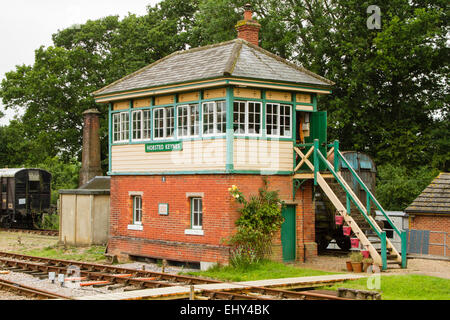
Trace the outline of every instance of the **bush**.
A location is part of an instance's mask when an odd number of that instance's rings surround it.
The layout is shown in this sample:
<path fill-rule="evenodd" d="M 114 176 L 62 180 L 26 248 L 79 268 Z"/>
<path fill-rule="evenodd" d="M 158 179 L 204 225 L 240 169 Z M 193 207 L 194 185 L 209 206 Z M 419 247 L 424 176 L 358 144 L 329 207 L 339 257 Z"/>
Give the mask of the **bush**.
<path fill-rule="evenodd" d="M 425 166 L 412 170 L 405 167 L 388 164 L 378 167 L 378 173 L 376 189 L 376 197 L 385 210 L 393 210 L 402 211 L 410 205 L 413 201 L 430 183 L 439 173 L 439 170 Z"/>
<path fill-rule="evenodd" d="M 239 210 L 241 214 L 236 223 L 237 229 L 237 233 L 228 240 L 232 247 L 230 261 L 231 264 L 237 266 L 246 266 L 259 261 L 270 254 L 271 250 L 272 238 L 275 232 L 279 230 L 283 221 L 281 211 L 283 203 L 279 198 L 278 191 L 268 191 L 268 181 L 264 179 L 264 186 L 260 188 L 257 196 L 250 196 L 248 201 L 234 184 L 229 190 L 230 194 L 234 197 L 237 202 L 244 206 Z"/>

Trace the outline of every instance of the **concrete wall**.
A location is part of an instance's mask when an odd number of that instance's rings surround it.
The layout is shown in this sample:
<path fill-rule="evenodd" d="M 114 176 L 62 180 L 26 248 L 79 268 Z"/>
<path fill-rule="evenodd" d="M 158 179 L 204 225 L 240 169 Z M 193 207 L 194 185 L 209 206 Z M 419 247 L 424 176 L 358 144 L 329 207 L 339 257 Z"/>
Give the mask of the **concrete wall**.
<path fill-rule="evenodd" d="M 109 204 L 109 194 L 94 194 L 60 193 L 60 230 L 59 241 L 65 242 L 69 245 L 82 246 L 106 244 L 108 240 L 109 218 L 109 213 L 110 209 Z"/>

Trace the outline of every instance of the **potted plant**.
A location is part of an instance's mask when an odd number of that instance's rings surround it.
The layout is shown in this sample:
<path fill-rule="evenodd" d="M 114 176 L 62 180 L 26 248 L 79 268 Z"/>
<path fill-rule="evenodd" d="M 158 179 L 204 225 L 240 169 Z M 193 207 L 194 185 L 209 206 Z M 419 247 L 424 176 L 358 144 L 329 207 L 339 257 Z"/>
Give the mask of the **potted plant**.
<path fill-rule="evenodd" d="M 372 265 L 373 261 L 373 259 L 371 258 L 365 258 L 362 260 L 363 264 L 363 271 L 366 272 L 368 268 Z"/>
<path fill-rule="evenodd" d="M 361 253 L 359 252 L 352 252 L 350 255 L 351 262 L 352 266 L 354 272 L 360 273 L 362 272 L 363 262 L 362 264 L 363 257 Z"/>
<path fill-rule="evenodd" d="M 350 259 L 350 255 L 349 254 L 349 258 L 346 262 L 346 265 L 347 271 L 352 272 L 353 270 L 352 263 Z"/>

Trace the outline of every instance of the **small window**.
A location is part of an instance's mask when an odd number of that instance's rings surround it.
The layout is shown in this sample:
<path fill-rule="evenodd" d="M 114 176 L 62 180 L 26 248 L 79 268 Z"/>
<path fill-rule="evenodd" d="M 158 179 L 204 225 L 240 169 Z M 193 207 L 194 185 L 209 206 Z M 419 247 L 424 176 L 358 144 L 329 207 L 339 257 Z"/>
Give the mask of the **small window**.
<path fill-rule="evenodd" d="M 203 135 L 215 135 L 222 134 L 226 133 L 226 105 L 225 101 L 216 101 L 210 102 L 203 103 Z"/>
<path fill-rule="evenodd" d="M 174 107 L 168 107 L 164 108 L 156 108 L 154 111 L 154 139 L 158 139 L 173 138 L 174 136 Z"/>
<path fill-rule="evenodd" d="M 186 105 L 178 106 L 177 109 L 178 117 L 177 126 L 178 134 L 177 132 L 178 137 L 191 137 L 198 136 L 199 130 L 199 108 L 198 104 L 194 104 L 190 105 Z"/>
<path fill-rule="evenodd" d="M 202 198 L 191 198 L 191 219 L 192 229 L 202 229 L 202 220 L 203 216 L 202 209 Z"/>
<path fill-rule="evenodd" d="M 117 113 L 113 114 L 113 142 L 123 142 L 128 141 L 129 137 L 129 113 L 127 112 L 119 112 L 121 113 Z"/>
<path fill-rule="evenodd" d="M 266 132 L 267 136 L 279 137 L 290 138 L 292 134 L 291 133 L 291 105 L 282 105 L 278 104 L 268 103 L 266 106 Z"/>
<path fill-rule="evenodd" d="M 234 102 L 233 117 L 233 126 L 235 134 L 258 135 L 261 133 L 261 102 L 253 102 L 249 101 L 245 102 L 241 101 Z"/>
<path fill-rule="evenodd" d="M 140 196 L 133 196 L 133 224 L 142 224 L 142 197 Z"/>

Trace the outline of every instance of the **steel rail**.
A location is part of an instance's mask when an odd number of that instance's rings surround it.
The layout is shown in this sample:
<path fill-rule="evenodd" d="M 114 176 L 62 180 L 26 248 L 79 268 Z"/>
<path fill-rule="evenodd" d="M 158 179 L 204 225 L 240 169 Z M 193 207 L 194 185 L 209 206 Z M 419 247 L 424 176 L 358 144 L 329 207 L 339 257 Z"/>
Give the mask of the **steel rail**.
<path fill-rule="evenodd" d="M 84 276 L 92 280 L 99 280 L 108 281 L 112 284 L 120 283 L 129 286 L 134 286 L 140 289 L 149 288 L 169 287 L 181 285 L 204 284 L 210 284 L 225 283 L 221 281 L 177 275 L 142 270 L 123 268 L 97 264 L 83 263 L 74 261 L 44 258 L 10 253 L 0 252 L 0 256 L 8 256 L 8 258 L 0 258 L 0 262 L 7 267 L 20 269 L 17 271 L 29 270 L 39 272 L 48 272 L 67 273 L 68 267 L 75 264 L 80 267 L 80 276 Z M 202 293 L 212 298 L 220 296 L 225 299 L 243 299 L 270 300 L 269 296 L 279 299 L 322 300 L 347 300 L 349 299 L 334 296 L 302 291 L 298 292 L 272 288 L 253 286 L 248 287 L 244 286 L 243 288 L 217 289 L 201 289 Z M 18 259 L 35 261 L 40 262 L 20 261 L 10 259 Z M 154 277 L 156 275 L 155 280 L 141 279 L 142 278 Z M 124 274 L 130 274 L 130 276 L 123 277 Z M 255 296 L 256 293 L 261 296 Z"/>
<path fill-rule="evenodd" d="M 48 299 L 58 299 L 71 300 L 72 298 L 62 295 L 47 291 L 33 287 L 27 286 L 16 282 L 0 279 L 0 289 L 10 291 L 14 291 L 22 295 L 22 294 L 38 298 L 38 297 Z"/>

